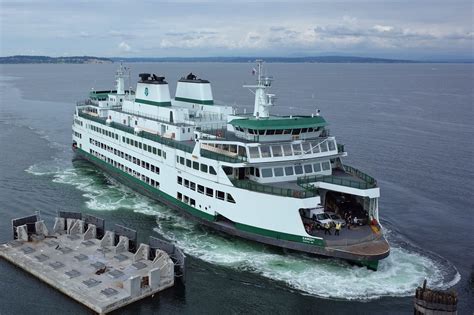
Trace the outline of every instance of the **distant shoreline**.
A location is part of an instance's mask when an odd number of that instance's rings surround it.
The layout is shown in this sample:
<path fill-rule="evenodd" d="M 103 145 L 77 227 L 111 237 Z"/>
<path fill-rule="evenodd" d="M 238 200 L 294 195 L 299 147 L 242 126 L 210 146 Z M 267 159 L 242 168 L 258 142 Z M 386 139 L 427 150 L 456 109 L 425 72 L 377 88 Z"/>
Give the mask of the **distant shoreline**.
<path fill-rule="evenodd" d="M 474 60 L 416 60 L 394 59 L 348 56 L 328 56 L 306 57 L 133 57 L 129 58 L 117 57 L 109 57 L 111 58 L 88 56 L 54 57 L 46 56 L 36 56 L 19 55 L 15 56 L 0 57 L 0 64 L 98 64 L 120 62 L 132 63 L 139 62 L 206 62 L 239 63 L 252 63 L 257 59 L 263 59 L 268 63 L 377 63 L 382 64 L 393 63 L 474 63 Z"/>

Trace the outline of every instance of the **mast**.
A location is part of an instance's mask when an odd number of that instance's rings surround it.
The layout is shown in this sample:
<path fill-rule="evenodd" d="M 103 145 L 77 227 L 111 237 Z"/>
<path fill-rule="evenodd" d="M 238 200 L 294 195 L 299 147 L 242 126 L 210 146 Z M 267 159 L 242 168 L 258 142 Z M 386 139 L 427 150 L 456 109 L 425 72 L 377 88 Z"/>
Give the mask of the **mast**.
<path fill-rule="evenodd" d="M 270 113 L 270 107 L 274 105 L 275 94 L 266 93 L 268 89 L 270 89 L 273 77 L 264 75 L 263 60 L 260 59 L 256 60 L 257 66 L 256 72 L 257 72 L 257 85 L 243 85 L 250 89 L 256 89 L 251 91 L 255 94 L 254 111 L 253 116 L 257 118 L 265 118 L 269 117 Z"/>
<path fill-rule="evenodd" d="M 127 70 L 126 66 L 125 68 L 121 62 L 120 65 L 116 72 L 115 79 L 116 77 L 116 86 L 117 94 L 120 95 L 124 95 L 125 93 L 125 82 L 124 80 L 126 76 L 127 78 L 126 70 Z"/>

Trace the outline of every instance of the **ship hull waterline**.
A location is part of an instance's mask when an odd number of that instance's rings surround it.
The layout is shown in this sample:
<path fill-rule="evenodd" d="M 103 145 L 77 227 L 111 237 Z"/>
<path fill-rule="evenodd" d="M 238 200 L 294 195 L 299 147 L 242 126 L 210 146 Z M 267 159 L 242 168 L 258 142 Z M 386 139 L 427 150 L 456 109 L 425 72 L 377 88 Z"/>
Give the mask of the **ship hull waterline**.
<path fill-rule="evenodd" d="M 73 160 L 83 160 L 89 162 L 114 178 L 119 182 L 143 195 L 160 202 L 173 209 L 178 211 L 194 221 L 218 231 L 245 239 L 277 247 L 315 255 L 324 258 L 335 258 L 345 260 L 352 264 L 362 266 L 375 271 L 377 270 L 379 261 L 389 255 L 389 251 L 378 255 L 364 256 L 366 255 L 356 255 L 349 252 L 334 250 L 330 248 L 273 238 L 239 229 L 232 225 L 224 222 L 207 220 L 192 214 L 179 204 L 180 201 L 162 192 L 158 193 L 153 187 L 149 186 L 130 175 L 125 173 L 111 165 L 77 148 L 73 148 L 74 154 Z"/>

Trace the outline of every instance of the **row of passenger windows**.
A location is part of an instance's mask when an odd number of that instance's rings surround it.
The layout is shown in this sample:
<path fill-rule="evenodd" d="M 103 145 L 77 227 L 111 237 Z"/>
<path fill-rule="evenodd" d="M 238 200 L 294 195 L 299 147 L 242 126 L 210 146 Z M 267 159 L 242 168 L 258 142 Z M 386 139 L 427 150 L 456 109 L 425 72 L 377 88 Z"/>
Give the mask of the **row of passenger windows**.
<path fill-rule="evenodd" d="M 124 136 L 122 136 L 122 142 L 136 147 L 140 149 L 142 149 L 156 155 L 161 156 L 166 159 L 166 153 L 165 151 L 147 144 L 134 140 Z M 94 131 L 102 134 L 116 140 L 119 140 L 119 135 L 115 133 L 99 127 L 93 126 L 95 125 L 90 125 L 90 129 Z"/>
<path fill-rule="evenodd" d="M 233 198 L 231 194 L 227 193 L 217 190 L 215 190 L 215 196 L 214 194 L 214 190 L 211 188 L 200 185 L 186 179 L 181 178 L 183 177 L 178 176 L 177 178 L 177 182 L 178 184 L 197 192 L 206 195 L 210 197 L 214 197 L 221 200 L 224 200 L 231 203 L 236 203 L 234 198 Z"/>
<path fill-rule="evenodd" d="M 79 133 L 75 131 L 74 132 L 74 136 L 80 139 L 82 138 L 82 135 Z"/>
<path fill-rule="evenodd" d="M 177 199 L 187 204 L 188 204 L 193 207 L 196 207 L 196 203 L 195 199 L 194 199 L 182 194 L 181 192 L 177 192 Z"/>
<path fill-rule="evenodd" d="M 93 125 L 90 125 L 90 129 L 98 133 L 100 133 L 104 135 L 112 138 L 116 140 L 120 139 L 119 138 L 118 134 L 112 132 L 105 129 L 100 128 Z"/>
<path fill-rule="evenodd" d="M 335 140 L 331 139 L 323 141 L 307 141 L 300 143 L 293 144 L 273 145 L 265 145 L 249 147 L 249 152 L 250 158 L 258 158 L 277 157 L 297 155 L 308 154 L 312 154 L 336 150 Z"/>
<path fill-rule="evenodd" d="M 184 157 L 180 156 L 176 156 L 176 162 L 180 164 L 185 166 L 205 173 L 209 173 L 213 175 L 217 175 L 217 174 L 213 166 L 208 166 L 207 164 L 201 163 L 194 161 L 189 160 L 191 159 L 185 159 Z"/>
<path fill-rule="evenodd" d="M 76 125 L 83 126 L 83 122 L 78 119 L 74 119 L 74 122 Z"/>
<path fill-rule="evenodd" d="M 160 149 L 132 139 L 122 136 L 122 142 L 126 143 L 127 144 L 132 145 L 140 149 L 142 149 L 158 156 L 161 156 L 166 159 L 166 153 L 165 151 Z"/>
<path fill-rule="evenodd" d="M 160 169 L 159 167 L 142 160 L 116 149 L 109 146 L 91 138 L 90 141 L 91 144 L 112 153 L 117 156 L 127 160 L 141 167 L 151 171 L 155 173 L 160 174 Z"/>
<path fill-rule="evenodd" d="M 250 174 L 257 177 L 264 177 L 262 178 L 274 177 L 289 176 L 307 174 L 318 173 L 318 172 L 330 170 L 330 162 L 326 161 L 325 162 L 299 165 L 282 167 L 266 168 L 250 168 Z"/>
<path fill-rule="evenodd" d="M 272 130 L 274 129 L 262 130 L 246 129 L 236 126 L 238 127 L 235 127 L 236 130 L 242 132 L 248 132 L 248 134 L 255 135 L 280 135 L 285 134 L 298 135 L 302 133 L 318 132 L 318 131 L 322 129 L 319 127 L 315 128 L 309 127 L 311 128 L 304 128 L 286 129 L 282 129 Z"/>
<path fill-rule="evenodd" d="M 90 149 L 90 154 L 104 161 L 125 172 L 153 187 L 159 189 L 161 184 L 157 181 L 130 168 L 94 150 Z"/>

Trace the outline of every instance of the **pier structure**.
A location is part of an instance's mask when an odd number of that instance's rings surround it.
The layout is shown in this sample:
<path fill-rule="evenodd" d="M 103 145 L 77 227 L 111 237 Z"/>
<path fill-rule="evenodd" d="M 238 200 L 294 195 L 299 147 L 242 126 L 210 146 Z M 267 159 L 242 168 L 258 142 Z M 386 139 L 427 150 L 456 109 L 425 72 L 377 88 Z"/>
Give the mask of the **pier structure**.
<path fill-rule="evenodd" d="M 73 299 L 100 314 L 104 314 L 157 293 L 174 285 L 176 275 L 184 282 L 185 272 L 185 256 L 180 249 L 168 242 L 150 236 L 149 244 L 138 244 L 136 231 L 117 224 L 113 230 L 105 230 L 105 220 L 89 215 L 84 215 L 78 212 L 59 212 L 52 229 L 48 228 L 38 214 L 12 220 L 12 228 L 13 240 L 0 245 L 0 257 L 19 267 Z"/>

